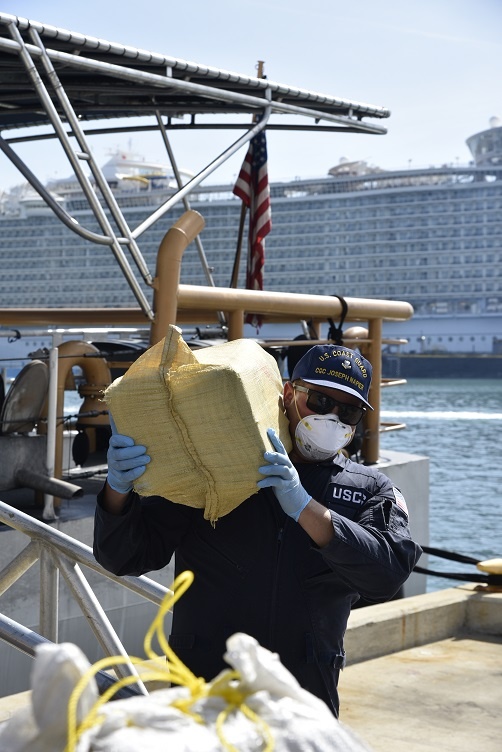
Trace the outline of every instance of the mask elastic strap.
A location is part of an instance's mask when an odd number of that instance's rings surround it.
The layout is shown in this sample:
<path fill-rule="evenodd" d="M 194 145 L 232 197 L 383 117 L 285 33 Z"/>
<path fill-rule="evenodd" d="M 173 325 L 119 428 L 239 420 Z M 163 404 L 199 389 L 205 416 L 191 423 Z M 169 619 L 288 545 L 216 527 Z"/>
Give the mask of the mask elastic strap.
<path fill-rule="evenodd" d="M 296 398 L 296 390 L 293 384 L 294 401 L 295 407 L 299 421 L 303 420 L 302 419 L 299 412 L 297 405 Z"/>

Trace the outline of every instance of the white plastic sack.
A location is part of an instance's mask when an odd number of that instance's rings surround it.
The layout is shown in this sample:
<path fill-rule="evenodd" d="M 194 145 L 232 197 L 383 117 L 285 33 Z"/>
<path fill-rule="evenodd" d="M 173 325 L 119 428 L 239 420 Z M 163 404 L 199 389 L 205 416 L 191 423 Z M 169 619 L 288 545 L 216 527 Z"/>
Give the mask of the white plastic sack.
<path fill-rule="evenodd" d="M 67 705 L 71 694 L 78 681 L 91 668 L 88 659 L 76 645 L 69 643 L 63 643 L 59 645 L 43 644 L 36 648 L 36 657 L 31 676 L 32 693 L 30 706 L 21 709 L 6 723 L 0 729 L 0 751 L 5 752 L 56 752 L 64 750 L 67 739 Z M 98 689 L 93 677 L 87 685 L 79 701 L 77 708 L 78 723 L 86 716 L 98 698 Z"/>
<path fill-rule="evenodd" d="M 254 638 L 240 633 L 232 636 L 227 642 L 226 662 L 240 673 L 240 679 L 232 682 L 233 695 L 239 695 L 251 713 L 250 719 L 237 707 L 229 709 L 227 700 L 220 696 L 205 696 L 190 707 L 190 712 L 201 716 L 204 723 L 199 723 L 190 715 L 172 706 L 176 699 L 189 696 L 189 690 L 182 686 L 158 690 L 147 696 L 109 702 L 99 710 L 97 723 L 80 737 L 74 752 L 167 752 L 220 752 L 233 749 L 243 752 L 254 752 L 267 749 L 281 752 L 368 752 L 368 748 L 346 727 L 339 723 L 321 700 L 301 688 L 296 680 L 280 662 L 278 656 L 261 647 Z M 32 709 L 13 718 L 0 733 L 0 749 L 11 752 L 63 752 L 66 743 L 67 705 L 73 687 L 89 665 L 87 660 L 75 645 L 46 645 L 37 650 L 36 665 L 32 678 Z M 78 714 L 80 721 L 97 697 L 95 684 L 91 681 L 80 701 Z M 218 717 L 226 708 L 229 713 L 222 726 L 223 739 L 219 739 L 216 727 Z M 224 676 L 224 672 L 211 683 L 212 688 Z"/>

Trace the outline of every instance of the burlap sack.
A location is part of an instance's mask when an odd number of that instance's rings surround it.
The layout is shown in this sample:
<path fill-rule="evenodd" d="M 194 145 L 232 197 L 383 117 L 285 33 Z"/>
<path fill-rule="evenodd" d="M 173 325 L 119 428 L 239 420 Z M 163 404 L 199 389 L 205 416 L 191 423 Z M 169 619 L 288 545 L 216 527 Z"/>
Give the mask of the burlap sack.
<path fill-rule="evenodd" d="M 135 490 L 142 495 L 159 495 L 181 504 L 204 509 L 204 517 L 213 522 L 228 513 L 258 490 L 256 484 L 261 477 L 258 469 L 263 463 L 263 452 L 272 447 L 265 430 L 270 427 L 276 430 L 288 452 L 292 446 L 286 418 L 282 410 L 282 379 L 275 359 L 254 341 L 243 339 L 192 351 L 183 340 L 179 328 L 170 325 L 168 336 L 145 352 L 128 370 L 125 375 L 114 381 L 105 392 L 105 398 L 120 433 L 128 435 L 147 447 L 151 460 L 146 471 L 136 483 Z"/>

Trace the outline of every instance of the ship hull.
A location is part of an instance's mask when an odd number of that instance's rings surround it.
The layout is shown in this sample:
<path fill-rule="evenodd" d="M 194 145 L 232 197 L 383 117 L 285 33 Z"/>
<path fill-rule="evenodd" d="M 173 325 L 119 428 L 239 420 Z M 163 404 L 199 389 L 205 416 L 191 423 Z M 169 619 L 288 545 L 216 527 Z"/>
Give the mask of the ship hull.
<path fill-rule="evenodd" d="M 502 355 L 478 354 L 445 354 L 398 354 L 382 356 L 382 373 L 385 378 L 463 378 L 473 379 L 502 378 Z"/>

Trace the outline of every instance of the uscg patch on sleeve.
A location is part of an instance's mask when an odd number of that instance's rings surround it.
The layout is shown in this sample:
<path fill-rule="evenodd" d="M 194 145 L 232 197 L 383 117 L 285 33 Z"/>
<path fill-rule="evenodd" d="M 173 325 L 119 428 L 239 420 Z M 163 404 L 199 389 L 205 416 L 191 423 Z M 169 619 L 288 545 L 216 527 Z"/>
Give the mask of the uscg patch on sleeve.
<path fill-rule="evenodd" d="M 403 496 L 399 490 L 395 487 L 393 487 L 393 490 L 395 498 L 396 503 L 400 508 L 406 515 L 407 516 L 409 516 L 409 514 L 406 502 Z"/>

